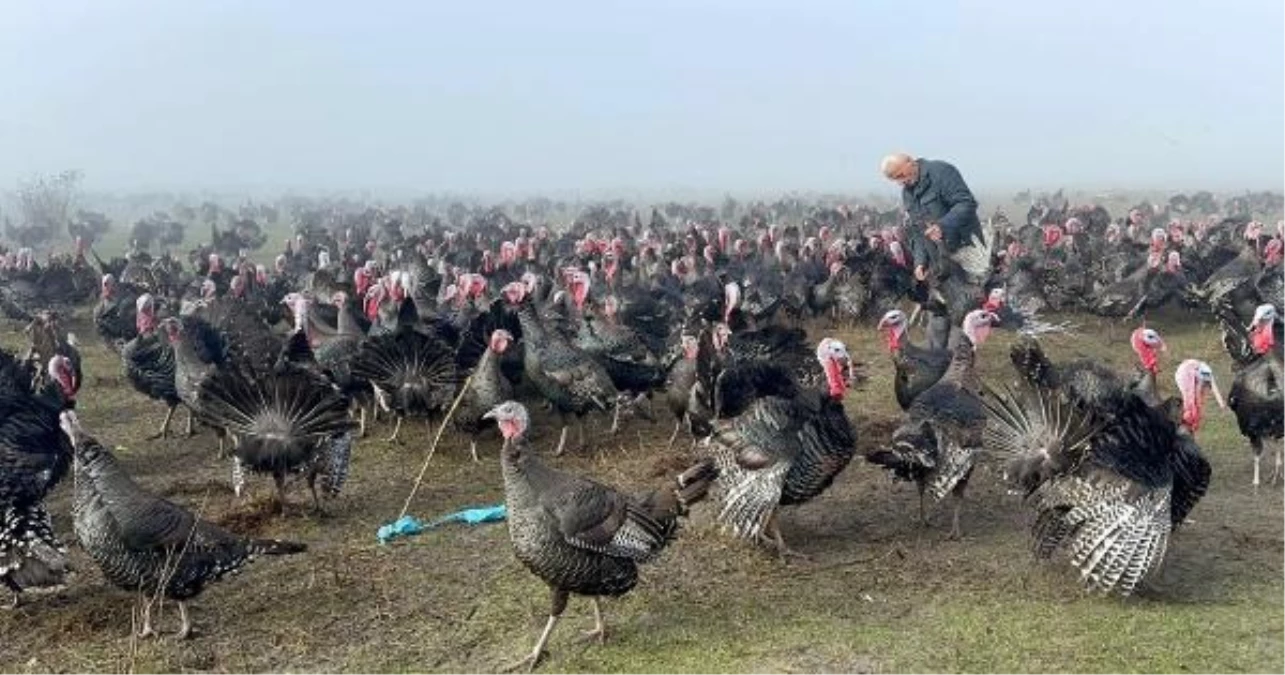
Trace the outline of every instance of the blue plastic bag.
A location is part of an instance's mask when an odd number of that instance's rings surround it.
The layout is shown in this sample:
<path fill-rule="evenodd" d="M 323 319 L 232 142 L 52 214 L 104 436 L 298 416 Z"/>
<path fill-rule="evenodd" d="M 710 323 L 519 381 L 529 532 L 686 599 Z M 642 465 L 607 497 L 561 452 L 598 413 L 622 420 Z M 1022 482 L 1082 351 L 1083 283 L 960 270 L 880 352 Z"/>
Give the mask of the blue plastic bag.
<path fill-rule="evenodd" d="M 410 515 L 403 516 L 395 522 L 381 526 L 377 532 L 377 538 L 381 544 L 400 537 L 415 535 L 448 523 L 459 522 L 471 525 L 493 522 L 499 522 L 505 520 L 507 514 L 505 504 L 490 506 L 469 508 L 455 512 L 426 523 L 422 522 Z"/>

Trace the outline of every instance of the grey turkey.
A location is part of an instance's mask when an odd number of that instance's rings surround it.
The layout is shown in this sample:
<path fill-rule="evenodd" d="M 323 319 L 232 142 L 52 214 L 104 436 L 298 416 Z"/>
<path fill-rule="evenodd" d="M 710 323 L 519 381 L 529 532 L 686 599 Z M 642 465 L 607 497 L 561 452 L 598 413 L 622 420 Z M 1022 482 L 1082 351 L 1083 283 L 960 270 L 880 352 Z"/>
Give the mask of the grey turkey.
<path fill-rule="evenodd" d="M 856 454 L 857 433 L 843 409 L 843 399 L 848 387 L 851 359 L 843 342 L 827 337 L 816 348 L 815 357 L 826 383 L 824 390 L 806 388 L 779 364 L 759 362 L 740 365 L 718 372 L 713 383 L 701 383 L 713 393 L 713 431 L 701 444 L 718 467 L 723 506 L 717 519 L 739 539 L 763 539 L 775 547 L 782 560 L 788 555 L 800 556 L 785 545 L 778 521 L 780 507 L 805 503 L 825 492 Z M 699 368 L 707 379 L 710 369 L 703 364 Z"/>
<path fill-rule="evenodd" d="M 151 435 L 148 439 L 163 438 L 168 435 L 170 425 L 176 409 L 183 401 L 177 388 L 175 375 L 176 363 L 174 347 L 165 333 L 158 329 L 155 298 L 151 293 L 143 293 L 136 301 L 136 336 L 120 347 L 122 366 L 127 378 L 135 390 L 154 400 L 158 400 L 166 404 L 167 412 L 157 433 Z M 187 433 L 191 433 L 192 414 L 189 408 Z"/>
<path fill-rule="evenodd" d="M 32 364 L 19 361 L 7 351 L 0 349 L 0 583 L 12 593 L 12 606 L 16 607 L 23 590 L 62 586 L 70 569 L 65 548 L 53 531 L 52 523 L 43 500 L 65 475 L 72 462 L 71 444 L 58 430 L 58 418 L 65 402 L 59 390 L 52 385 L 36 386 Z"/>
<path fill-rule="evenodd" d="M 359 420 L 359 437 L 365 437 L 367 430 L 367 409 L 374 406 L 373 390 L 369 382 L 353 375 L 352 370 L 352 360 L 359 350 L 366 335 L 348 302 L 347 293 L 336 292 L 330 300 L 337 310 L 337 320 L 334 332 L 328 335 L 322 335 L 311 330 L 315 323 L 312 317 L 312 300 L 305 295 L 295 293 L 287 294 L 282 302 L 291 307 L 300 306 L 307 317 L 308 335 L 318 365 L 358 410 Z M 300 309 L 291 309 L 297 313 Z"/>
<path fill-rule="evenodd" d="M 930 332 L 930 345 L 920 346 L 910 342 L 907 336 L 909 321 L 905 313 L 898 308 L 883 314 L 876 329 L 882 331 L 895 368 L 894 393 L 901 410 L 907 410 L 917 396 L 941 379 L 951 362 L 951 352 L 946 345 L 949 333 L 948 326 L 944 337 L 939 330 Z M 936 325 L 941 322 L 933 322 L 929 325 Z"/>
<path fill-rule="evenodd" d="M 466 385 L 452 419 L 453 427 L 470 436 L 470 453 L 474 462 L 479 461 L 477 453 L 477 439 L 486 423 L 484 416 L 498 405 L 512 398 L 513 386 L 501 372 L 500 361 L 515 339 L 507 330 L 497 329 L 490 336 L 488 348 L 477 363 Z"/>
<path fill-rule="evenodd" d="M 508 668 L 527 667 L 533 670 L 542 657 L 549 638 L 572 593 L 593 599 L 596 624 L 591 636 L 603 641 L 606 635 L 599 598 L 618 597 L 632 590 L 638 581 L 638 565 L 654 560 L 676 536 L 681 518 L 687 514 L 690 506 L 704 499 L 718 472 L 712 462 L 704 461 L 692 466 L 663 488 L 630 495 L 584 477 L 557 470 L 540 461 L 528 443 L 529 417 L 524 405 L 510 400 L 487 412 L 485 418 L 495 420 L 504 439 L 501 460 L 509 533 L 517 560 L 549 586 L 551 593 L 550 617 L 531 654 Z"/>
<path fill-rule="evenodd" d="M 184 507 L 147 492 L 132 479 L 109 450 L 82 429 L 74 412 L 63 412 L 60 425 L 75 449 L 75 485 L 72 511 L 75 534 L 82 548 L 99 567 L 109 583 L 126 591 L 141 592 L 142 620 L 139 637 L 152 636 L 151 609 L 159 597 L 177 601 L 181 622 L 178 636 L 185 639 L 193 633 L 186 603 L 201 593 L 208 584 L 240 570 L 256 556 L 294 554 L 306 551 L 306 545 L 289 542 L 242 537 L 201 519 Z"/>
<path fill-rule="evenodd" d="M 560 455 L 565 447 L 568 426 L 566 417 L 573 415 L 580 417 L 593 410 L 606 411 L 624 403 L 628 396 L 621 396 L 606 371 L 600 363 L 572 345 L 556 331 L 547 330 L 544 323 L 537 314 L 524 284 L 516 282 L 505 286 L 500 292 L 519 317 L 524 343 L 524 374 L 527 380 L 551 403 L 562 418 L 562 429 L 555 455 Z M 580 421 L 580 447 L 584 448 L 584 422 Z"/>
<path fill-rule="evenodd" d="M 988 389 L 983 399 L 987 420 L 985 435 L 986 451 L 1005 464 L 1004 478 L 1023 493 L 1035 516 L 1032 528 L 1034 553 L 1043 560 L 1064 548 L 1087 588 L 1129 595 L 1162 561 L 1173 529 L 1181 524 L 1206 492 L 1213 472 L 1193 438 L 1202 421 L 1205 399 L 1211 393 L 1222 403 L 1211 368 L 1203 362 L 1188 359 L 1178 366 L 1174 377 L 1182 399 L 1155 406 L 1133 394 L 1122 395 L 1105 408 L 1084 407 L 1044 389 L 1003 394 Z"/>
<path fill-rule="evenodd" d="M 976 354 L 999 319 L 987 310 L 973 310 L 964 317 L 961 330 L 951 348 L 951 362 L 943 377 L 913 400 L 901 425 L 893 432 L 890 443 L 869 453 L 865 459 L 890 471 L 895 478 L 916 482 L 919 492 L 919 515 L 921 523 L 926 523 L 924 504 L 925 492 L 937 502 L 950 493 L 955 499 L 950 538 L 961 537 L 959 517 L 965 489 L 982 445 L 982 437 L 986 419 L 980 398 L 981 381 L 975 367 Z"/>
<path fill-rule="evenodd" d="M 667 444 L 667 450 L 671 449 L 679 432 L 685 424 L 691 430 L 691 425 L 688 413 L 693 388 L 697 380 L 697 359 L 699 351 L 699 343 L 696 337 L 684 334 L 680 339 L 681 355 L 671 366 L 666 376 L 665 389 L 665 401 L 675 419 L 675 426 Z"/>
<path fill-rule="evenodd" d="M 1242 324 L 1229 298 L 1217 308 L 1223 343 L 1233 362 L 1234 377 L 1227 398 L 1227 404 L 1235 414 L 1239 430 L 1250 443 L 1253 454 L 1253 485 L 1256 489 L 1260 483 L 1260 467 L 1264 440 L 1274 440 L 1274 462 L 1269 481 L 1274 484 L 1281 478 L 1284 450 L 1280 444 L 1285 431 L 1285 406 L 1282 395 L 1285 384 L 1282 362 L 1281 338 L 1282 322 L 1273 304 L 1263 304 L 1256 309 L 1247 329 Z"/>
<path fill-rule="evenodd" d="M 174 363 L 175 392 L 189 410 L 193 418 L 209 423 L 203 414 L 199 397 L 201 385 L 220 370 L 234 369 L 236 365 L 231 360 L 225 335 L 198 316 L 188 315 L 180 317 L 169 317 L 161 321 L 159 325 L 171 347 Z M 221 428 L 214 427 L 219 436 L 220 454 L 223 454 L 225 439 Z"/>

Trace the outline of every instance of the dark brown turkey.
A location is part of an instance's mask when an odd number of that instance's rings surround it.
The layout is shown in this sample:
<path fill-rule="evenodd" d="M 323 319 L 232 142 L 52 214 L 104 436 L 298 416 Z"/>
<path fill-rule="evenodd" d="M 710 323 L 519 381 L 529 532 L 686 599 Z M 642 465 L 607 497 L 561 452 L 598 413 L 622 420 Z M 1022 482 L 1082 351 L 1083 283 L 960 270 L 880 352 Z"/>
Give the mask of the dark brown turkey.
<path fill-rule="evenodd" d="M 925 491 L 938 501 L 949 494 L 955 497 L 950 538 L 961 537 L 959 518 L 964 491 L 974 466 L 976 456 L 981 449 L 986 417 L 980 400 L 981 380 L 975 368 L 976 353 L 999 319 L 985 310 L 974 310 L 964 317 L 961 331 L 951 349 L 951 363 L 942 378 L 915 398 L 906 412 L 906 420 L 894 431 L 890 444 L 866 455 L 868 460 L 889 470 L 897 479 L 914 481 L 919 489 L 920 521 L 926 523 L 924 508 Z"/>
<path fill-rule="evenodd" d="M 125 590 L 141 592 L 142 618 L 140 637 L 152 636 L 151 608 L 160 597 L 177 601 L 181 623 L 178 637 L 187 638 L 192 632 L 186 602 L 202 592 L 207 584 L 239 570 L 256 556 L 290 554 L 306 551 L 305 545 L 273 540 L 249 540 L 198 518 L 185 508 L 145 491 L 124 471 L 112 453 L 81 428 L 74 412 L 63 412 L 60 425 L 75 450 L 75 486 L 72 511 L 75 534 L 81 546 L 112 584 Z"/>
<path fill-rule="evenodd" d="M 749 363 L 721 371 L 714 383 L 701 385 L 714 392 L 713 432 L 703 443 L 720 471 L 719 484 L 723 493 L 719 521 L 739 538 L 765 540 L 775 547 L 781 558 L 797 554 L 786 546 L 778 524 L 779 507 L 805 503 L 825 491 L 856 454 L 856 432 L 843 409 L 843 399 L 848 386 L 851 361 L 844 343 L 828 337 L 819 343 L 814 355 L 827 382 L 824 390 L 805 388 L 793 378 L 790 371 L 775 363 Z"/>
<path fill-rule="evenodd" d="M 508 526 L 515 555 L 529 570 L 549 585 L 552 594 L 550 616 L 531 654 L 508 668 L 535 667 L 541 658 L 550 635 L 572 594 L 588 596 L 593 600 L 596 624 L 591 636 L 603 641 L 606 635 L 599 598 L 620 596 L 630 591 L 638 582 L 638 565 L 655 559 L 677 535 L 680 517 L 685 516 L 690 506 L 704 498 L 718 472 L 712 462 L 704 461 L 684 471 L 673 485 L 636 495 L 628 495 L 584 477 L 560 471 L 543 463 L 528 444 L 529 416 L 523 404 L 508 400 L 483 416 L 496 421 L 505 440 L 501 455 Z"/>

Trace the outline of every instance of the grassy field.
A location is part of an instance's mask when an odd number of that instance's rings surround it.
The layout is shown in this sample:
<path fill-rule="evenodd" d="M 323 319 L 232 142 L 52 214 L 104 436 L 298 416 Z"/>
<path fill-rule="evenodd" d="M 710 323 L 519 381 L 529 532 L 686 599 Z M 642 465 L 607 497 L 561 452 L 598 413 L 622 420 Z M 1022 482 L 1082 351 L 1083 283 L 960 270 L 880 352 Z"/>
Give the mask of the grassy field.
<path fill-rule="evenodd" d="M 574 597 L 542 669 L 583 672 L 957 671 L 1282 672 L 1282 489 L 1250 490 L 1250 454 L 1229 412 L 1212 411 L 1199 437 L 1214 467 L 1213 487 L 1173 539 L 1163 568 L 1140 595 L 1126 599 L 1085 594 L 1064 560 L 1037 564 L 1028 552 L 1025 512 L 988 466 L 974 476 L 963 515 L 964 539 L 947 541 L 948 513 L 942 508 L 926 530 L 916 523 L 916 493 L 858 458 L 825 495 L 782 516 L 785 537 L 812 560 L 785 564 L 762 550 L 727 539 L 711 525 L 711 509 L 701 506 L 674 546 L 645 572 L 635 592 L 604 605 L 611 634 L 606 646 L 578 644 L 579 631 L 593 625 L 589 602 Z M 147 442 L 165 412 L 122 381 L 119 362 L 97 342 L 85 307 L 69 324 L 85 343 L 86 375 L 79 408 L 83 425 L 111 447 L 140 483 L 239 532 L 305 541 L 310 552 L 293 558 L 260 560 L 236 577 L 213 586 L 191 606 L 198 636 L 189 642 L 132 640 L 131 595 L 105 585 L 95 566 L 73 545 L 72 556 L 80 571 L 67 590 L 28 598 L 19 609 L 0 613 L 0 671 L 490 671 L 527 653 L 547 615 L 548 591 L 511 556 L 505 525 L 450 526 L 386 546 L 375 542 L 376 527 L 397 516 L 431 441 L 421 423 L 403 429 L 403 444 L 383 442 L 390 428 L 382 423 L 356 449 L 351 481 L 326 518 L 311 515 L 302 485 L 289 490 L 293 506 L 285 516 L 270 514 L 271 480 L 254 477 L 248 497 L 232 496 L 227 462 L 215 460 L 213 435 Z M 596 433 L 593 450 L 550 461 L 623 487 L 647 486 L 691 458 L 687 442 L 665 452 L 672 420 L 662 413 L 654 423 L 631 418 L 617 438 Z M 469 460 L 466 439 L 446 435 L 410 511 L 423 518 L 502 499 L 495 436 L 481 444 L 482 463 Z M 869 381 L 847 399 L 863 448 L 883 442 L 897 417 L 888 358 L 870 328 L 831 331 L 812 326 L 811 335 L 836 334 L 864 364 Z M 1225 388 L 1232 377 L 1214 329 L 1195 316 L 1180 313 L 1152 320 L 1172 347 L 1167 374 L 1181 357 L 1209 359 Z M 1130 361 L 1124 326 L 1108 341 L 1105 324 L 1079 317 L 1080 335 L 1046 340 L 1056 358 L 1093 357 L 1123 368 Z M 983 346 L 982 368 L 992 380 L 1010 377 L 1005 333 Z M 49 500 L 59 533 L 72 543 L 68 478 Z M 536 448 L 550 450 L 558 432 L 552 419 L 535 419 Z M 12 350 L 24 345 L 18 326 L 0 324 L 0 342 Z M 167 605 L 159 627 L 174 631 L 178 614 Z M 604 432 L 610 420 L 592 418 L 590 425 Z M 1171 374 L 1161 384 L 1172 392 Z"/>

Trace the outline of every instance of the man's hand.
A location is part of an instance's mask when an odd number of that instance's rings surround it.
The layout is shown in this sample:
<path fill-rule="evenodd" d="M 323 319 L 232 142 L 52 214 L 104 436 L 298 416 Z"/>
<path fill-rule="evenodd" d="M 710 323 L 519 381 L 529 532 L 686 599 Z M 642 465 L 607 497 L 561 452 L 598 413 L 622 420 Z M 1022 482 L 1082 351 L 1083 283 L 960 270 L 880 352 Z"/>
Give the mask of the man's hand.
<path fill-rule="evenodd" d="M 934 242 L 940 242 L 942 237 L 941 229 L 938 223 L 931 223 L 925 231 L 925 237 Z"/>
<path fill-rule="evenodd" d="M 924 281 L 927 276 L 927 268 L 923 265 L 916 265 L 914 272 L 915 278 L 919 281 Z"/>

